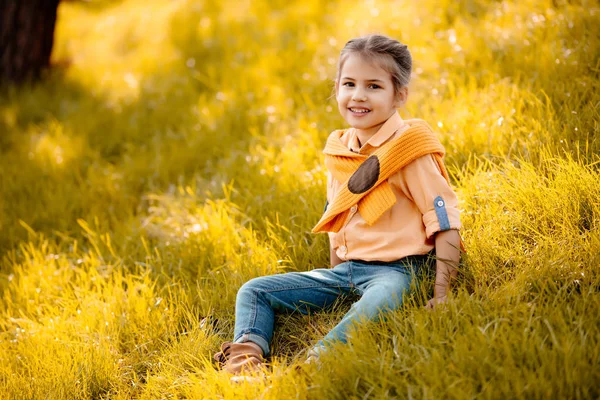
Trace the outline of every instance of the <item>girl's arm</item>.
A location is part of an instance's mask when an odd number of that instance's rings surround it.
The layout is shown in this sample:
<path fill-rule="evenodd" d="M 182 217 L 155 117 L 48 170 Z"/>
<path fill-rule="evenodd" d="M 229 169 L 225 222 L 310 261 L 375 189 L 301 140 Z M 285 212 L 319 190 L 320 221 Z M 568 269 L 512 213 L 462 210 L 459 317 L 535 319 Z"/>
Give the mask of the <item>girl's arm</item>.
<path fill-rule="evenodd" d="M 445 302 L 450 289 L 450 282 L 455 279 L 457 275 L 457 269 L 460 258 L 460 239 L 459 232 L 454 229 L 449 230 L 437 233 L 435 238 L 436 260 L 436 275 L 434 291 L 434 298 L 428 301 L 426 308 L 433 308 L 436 304 Z"/>
<path fill-rule="evenodd" d="M 343 262 L 337 255 L 335 250 L 334 250 L 333 246 L 330 245 L 330 260 L 331 266 L 332 268 L 339 264 Z"/>
<path fill-rule="evenodd" d="M 326 212 L 327 208 L 330 203 L 330 201 L 334 196 L 333 190 L 334 186 L 334 178 L 329 170 L 327 173 L 327 202 L 323 211 Z M 330 263 L 332 268 L 339 264 L 343 262 L 337 255 L 335 250 L 331 243 L 330 239 Z"/>

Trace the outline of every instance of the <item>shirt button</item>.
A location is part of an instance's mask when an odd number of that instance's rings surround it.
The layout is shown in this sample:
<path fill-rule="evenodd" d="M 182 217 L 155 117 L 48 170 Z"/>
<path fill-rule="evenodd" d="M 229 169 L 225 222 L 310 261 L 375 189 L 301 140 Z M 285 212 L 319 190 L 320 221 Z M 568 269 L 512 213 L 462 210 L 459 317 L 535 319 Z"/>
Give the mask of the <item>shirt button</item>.
<path fill-rule="evenodd" d="M 351 207 L 350 211 L 353 213 L 355 213 L 357 210 L 357 205 L 355 205 Z"/>
<path fill-rule="evenodd" d="M 347 247 L 345 245 L 341 245 L 343 246 L 340 246 L 340 251 L 341 249 L 342 253 L 346 253 L 347 251 Z"/>
<path fill-rule="evenodd" d="M 441 200 L 440 200 L 437 202 L 437 206 L 440 207 L 444 206 L 444 202 Z"/>

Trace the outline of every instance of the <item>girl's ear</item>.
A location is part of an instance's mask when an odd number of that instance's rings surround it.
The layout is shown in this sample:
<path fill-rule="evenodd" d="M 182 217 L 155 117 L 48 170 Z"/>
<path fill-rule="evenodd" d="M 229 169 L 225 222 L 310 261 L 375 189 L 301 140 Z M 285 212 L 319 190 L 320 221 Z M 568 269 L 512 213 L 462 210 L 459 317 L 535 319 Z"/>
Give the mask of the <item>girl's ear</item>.
<path fill-rule="evenodd" d="M 398 108 L 405 104 L 408 98 L 409 90 L 408 91 L 408 86 L 405 86 L 400 89 L 396 95 L 396 99 L 395 104 L 396 108 Z"/>
<path fill-rule="evenodd" d="M 339 91 L 339 80 L 337 79 L 335 79 L 335 95 L 336 99 L 337 99 Z"/>

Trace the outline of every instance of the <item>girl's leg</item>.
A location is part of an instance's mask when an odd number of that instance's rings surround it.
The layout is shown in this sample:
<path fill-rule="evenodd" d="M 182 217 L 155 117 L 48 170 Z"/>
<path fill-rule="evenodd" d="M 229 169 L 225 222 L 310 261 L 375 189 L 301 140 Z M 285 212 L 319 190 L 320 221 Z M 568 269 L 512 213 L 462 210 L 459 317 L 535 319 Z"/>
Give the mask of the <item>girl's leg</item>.
<path fill-rule="evenodd" d="M 275 312 L 288 311 L 298 311 L 305 314 L 310 310 L 321 309 L 331 305 L 341 296 L 348 294 L 353 289 L 350 279 L 349 263 L 342 263 L 331 269 L 318 269 L 306 272 L 295 272 L 255 278 L 245 283 L 237 293 L 236 302 L 236 311 L 234 335 L 234 342 L 239 343 L 251 341 L 259 345 L 266 357 L 270 351 L 269 345 L 273 335 Z"/>
<path fill-rule="evenodd" d="M 326 344 L 330 344 L 336 341 L 346 342 L 348 332 L 354 324 L 361 321 L 378 320 L 388 311 L 397 309 L 401 306 L 404 295 L 408 294 L 413 280 L 420 274 L 425 258 L 417 257 L 408 257 L 394 264 L 378 265 L 370 263 L 352 262 L 350 268 L 353 282 L 361 295 L 360 299 L 352 305 L 341 321 L 314 347 L 313 352 L 319 353 Z"/>

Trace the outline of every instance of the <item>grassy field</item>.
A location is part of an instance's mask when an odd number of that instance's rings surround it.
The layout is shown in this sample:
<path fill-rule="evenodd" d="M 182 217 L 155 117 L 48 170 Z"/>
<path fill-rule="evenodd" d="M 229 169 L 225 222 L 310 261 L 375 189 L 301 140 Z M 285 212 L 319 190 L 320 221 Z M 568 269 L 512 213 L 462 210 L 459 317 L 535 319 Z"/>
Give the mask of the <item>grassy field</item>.
<path fill-rule="evenodd" d="M 132 0 L 61 3 L 53 57 L 54 69 L 40 84 L 2 90 L 0 101 L 0 399 L 156 399 L 166 398 L 285 399 L 469 399 L 588 399 L 600 397 L 600 65 L 600 4 L 586 0 L 454 1 L 284 1 Z M 436 128 L 447 151 L 446 161 L 462 208 L 466 251 L 451 302 L 433 313 L 423 309 L 431 284 L 383 323 L 360 326 L 347 344 L 324 356 L 320 368 L 296 369 L 306 348 L 333 327 L 349 304 L 340 304 L 333 313 L 279 317 L 269 382 L 232 385 L 211 363 L 221 341 L 232 338 L 235 292 L 248 279 L 261 275 L 328 266 L 327 236 L 310 234 L 325 202 L 325 175 L 321 150 L 330 131 L 344 126 L 331 94 L 337 56 L 347 39 L 369 32 L 386 33 L 410 45 L 415 69 L 405 118 L 423 118 Z"/>

